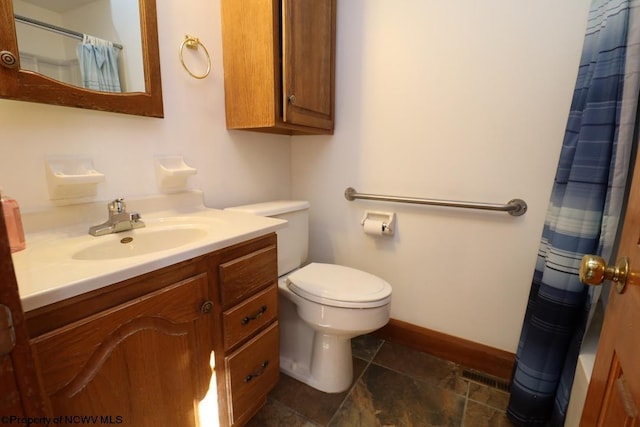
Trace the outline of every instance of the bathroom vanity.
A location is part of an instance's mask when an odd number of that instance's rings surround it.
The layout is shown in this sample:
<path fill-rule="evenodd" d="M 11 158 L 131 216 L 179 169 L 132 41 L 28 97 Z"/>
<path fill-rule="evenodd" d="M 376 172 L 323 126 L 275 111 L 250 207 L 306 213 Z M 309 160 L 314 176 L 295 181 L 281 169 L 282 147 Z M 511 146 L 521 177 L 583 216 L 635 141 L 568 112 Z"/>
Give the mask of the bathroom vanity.
<path fill-rule="evenodd" d="M 276 236 L 274 232 L 283 222 L 254 223 L 250 215 L 230 215 L 221 211 L 209 210 L 189 216 L 174 217 L 172 221 L 182 221 L 182 227 L 215 216 L 211 233 L 220 232 L 218 237 L 206 236 L 195 242 L 155 253 L 103 260 L 104 254 L 96 252 L 96 260 L 75 260 L 80 271 L 84 262 L 103 270 L 96 275 L 108 278 L 90 277 L 62 286 L 64 293 L 56 288 L 29 293 L 35 271 L 33 265 L 47 243 L 35 241 L 32 248 L 15 257 L 17 276 L 27 282 L 24 299 L 26 322 L 46 393 L 50 400 L 53 416 L 87 417 L 98 416 L 103 422 L 139 427 L 164 425 L 179 426 L 217 425 L 238 426 L 245 424 L 265 402 L 267 394 L 279 379 L 279 352 Z M 100 243 L 101 238 L 78 236 L 84 243 L 69 250 L 74 254 Z M 140 229 L 107 237 L 120 239 L 141 237 Z M 155 228 L 152 215 L 148 233 L 158 233 L 163 228 Z M 111 281 L 124 269 L 130 277 Z M 165 227 L 169 219 L 165 217 L 156 221 Z M 69 288 L 74 295 L 59 299 Z M 60 253 L 68 251 L 62 243 Z"/>

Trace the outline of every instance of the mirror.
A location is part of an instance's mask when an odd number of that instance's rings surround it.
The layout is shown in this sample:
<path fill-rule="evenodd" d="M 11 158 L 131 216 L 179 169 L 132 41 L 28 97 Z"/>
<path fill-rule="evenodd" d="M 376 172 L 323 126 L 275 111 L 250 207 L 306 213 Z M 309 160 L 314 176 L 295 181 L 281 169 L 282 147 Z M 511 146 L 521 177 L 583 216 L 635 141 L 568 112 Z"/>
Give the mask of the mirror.
<path fill-rule="evenodd" d="M 163 117 L 155 0 L 13 0 L 0 0 L 0 97 L 12 99 L 156 117 Z"/>

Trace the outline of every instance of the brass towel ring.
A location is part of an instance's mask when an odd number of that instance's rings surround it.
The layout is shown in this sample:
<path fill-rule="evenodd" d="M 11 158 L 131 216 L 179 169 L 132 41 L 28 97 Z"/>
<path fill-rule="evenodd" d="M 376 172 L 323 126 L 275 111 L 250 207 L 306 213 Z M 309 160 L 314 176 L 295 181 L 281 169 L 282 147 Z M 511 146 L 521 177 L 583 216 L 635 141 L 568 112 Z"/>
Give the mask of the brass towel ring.
<path fill-rule="evenodd" d="M 202 79 L 206 78 L 209 74 L 211 69 L 211 59 L 209 54 L 206 48 L 198 38 L 188 35 L 186 35 L 184 40 L 181 45 L 179 51 L 179 56 L 182 64 L 185 70 L 193 77 L 197 79 Z M 190 71 L 184 61 L 183 56 L 183 50 L 185 46 L 188 48 L 197 50 L 199 45 L 203 49 L 207 59 L 207 69 L 205 73 L 201 75 L 197 75 Z"/>

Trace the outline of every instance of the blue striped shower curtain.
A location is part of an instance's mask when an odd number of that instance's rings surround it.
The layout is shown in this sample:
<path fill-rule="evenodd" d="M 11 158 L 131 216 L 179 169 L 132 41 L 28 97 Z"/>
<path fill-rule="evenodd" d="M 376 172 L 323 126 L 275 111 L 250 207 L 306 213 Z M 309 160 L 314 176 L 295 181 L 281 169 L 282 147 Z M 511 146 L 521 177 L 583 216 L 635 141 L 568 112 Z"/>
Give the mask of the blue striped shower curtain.
<path fill-rule="evenodd" d="M 563 426 L 580 346 L 593 300 L 593 291 L 578 281 L 578 270 L 583 254 L 599 254 L 610 261 L 618 228 L 625 192 L 634 136 L 638 98 L 638 22 L 637 12 L 639 0 L 593 0 L 591 7 L 578 74 L 554 185 L 543 231 L 522 331 L 517 351 L 507 416 L 515 425 L 522 426 Z"/>

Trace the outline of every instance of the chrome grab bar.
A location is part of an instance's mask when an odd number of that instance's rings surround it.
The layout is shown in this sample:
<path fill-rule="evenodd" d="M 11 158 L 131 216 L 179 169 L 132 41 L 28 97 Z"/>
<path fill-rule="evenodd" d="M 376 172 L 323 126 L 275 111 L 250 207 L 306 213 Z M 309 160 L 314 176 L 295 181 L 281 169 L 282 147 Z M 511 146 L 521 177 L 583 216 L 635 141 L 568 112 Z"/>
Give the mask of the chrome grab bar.
<path fill-rule="evenodd" d="M 506 212 L 513 216 L 520 216 L 525 214 L 527 210 L 527 205 L 525 201 L 521 199 L 512 199 L 506 204 L 499 204 L 442 200 L 393 196 L 358 193 L 354 188 L 350 187 L 345 190 L 344 196 L 347 200 L 352 201 L 356 199 L 360 199 L 392 202 L 416 204 L 463 208 L 485 210 Z"/>

